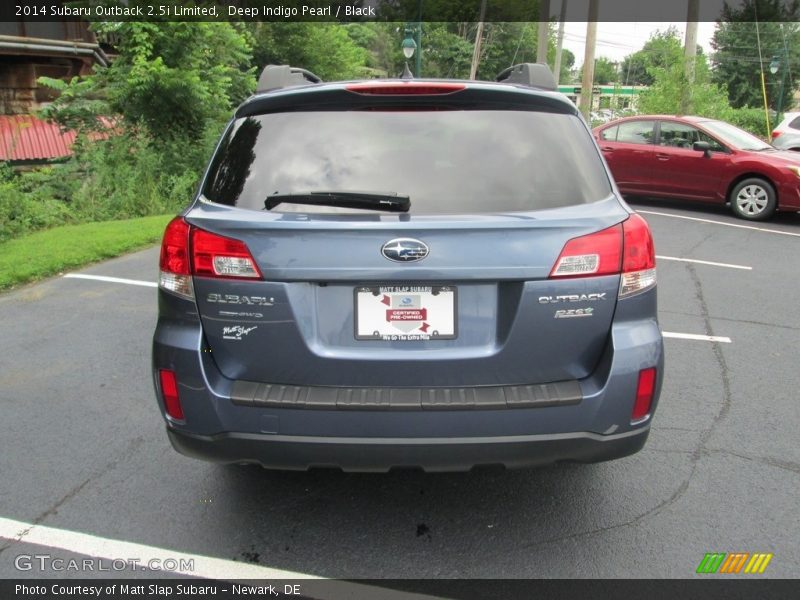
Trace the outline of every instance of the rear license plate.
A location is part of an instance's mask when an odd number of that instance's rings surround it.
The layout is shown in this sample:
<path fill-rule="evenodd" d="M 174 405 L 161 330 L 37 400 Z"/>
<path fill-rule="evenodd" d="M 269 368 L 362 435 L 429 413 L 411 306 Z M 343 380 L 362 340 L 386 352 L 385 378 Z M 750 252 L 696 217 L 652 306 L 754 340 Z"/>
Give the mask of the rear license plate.
<path fill-rule="evenodd" d="M 361 340 L 407 341 L 455 339 L 457 335 L 456 318 L 456 288 L 452 286 L 424 286 L 414 285 L 392 286 L 379 286 L 359 287 L 355 289 L 355 338 Z"/>

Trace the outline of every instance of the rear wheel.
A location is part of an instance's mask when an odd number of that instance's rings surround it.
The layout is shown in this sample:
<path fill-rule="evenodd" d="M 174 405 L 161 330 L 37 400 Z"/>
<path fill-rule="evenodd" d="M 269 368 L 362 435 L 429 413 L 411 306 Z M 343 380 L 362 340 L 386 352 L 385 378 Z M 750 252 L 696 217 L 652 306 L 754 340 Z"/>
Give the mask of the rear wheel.
<path fill-rule="evenodd" d="M 749 220 L 766 220 L 773 215 L 777 207 L 777 197 L 773 186 L 765 180 L 760 178 L 747 178 L 738 183 L 730 192 L 729 200 L 732 210 L 737 216 Z"/>

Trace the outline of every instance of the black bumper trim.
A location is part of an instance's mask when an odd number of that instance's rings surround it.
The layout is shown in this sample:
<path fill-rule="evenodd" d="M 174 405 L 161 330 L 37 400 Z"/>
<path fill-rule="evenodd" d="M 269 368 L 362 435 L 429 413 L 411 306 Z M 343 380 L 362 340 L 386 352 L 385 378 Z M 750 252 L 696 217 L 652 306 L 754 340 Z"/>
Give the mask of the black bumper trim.
<path fill-rule="evenodd" d="M 299 386 L 263 383 L 238 380 L 233 383 L 231 395 L 232 402 L 237 405 L 263 407 L 374 410 L 439 410 L 529 408 L 559 406 L 577 404 L 583 399 L 580 385 L 577 380 L 527 385 L 454 388 L 356 388 L 317 386 Z"/>
<path fill-rule="evenodd" d="M 426 471 L 466 471 L 477 466 L 503 465 L 508 468 L 534 467 L 564 461 L 589 463 L 616 459 L 635 453 L 642 448 L 649 434 L 649 425 L 623 434 L 603 435 L 590 432 L 518 436 L 459 438 L 342 438 L 233 433 L 204 436 L 190 434 L 167 427 L 170 442 L 177 451 L 190 457 L 222 463 L 256 463 L 270 469 L 305 470 L 316 467 L 329 467 L 358 472 L 385 472 L 393 468 L 421 468 Z"/>

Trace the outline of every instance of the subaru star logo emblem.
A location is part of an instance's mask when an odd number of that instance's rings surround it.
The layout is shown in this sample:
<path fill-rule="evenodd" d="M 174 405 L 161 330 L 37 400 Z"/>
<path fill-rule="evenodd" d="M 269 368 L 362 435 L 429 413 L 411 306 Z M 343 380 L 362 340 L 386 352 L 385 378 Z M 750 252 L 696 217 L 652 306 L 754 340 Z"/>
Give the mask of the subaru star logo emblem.
<path fill-rule="evenodd" d="M 388 259 L 395 262 L 406 262 L 417 261 L 425 258 L 429 254 L 429 249 L 427 245 L 419 240 L 411 238 L 397 238 L 386 242 L 382 247 L 382 254 Z"/>

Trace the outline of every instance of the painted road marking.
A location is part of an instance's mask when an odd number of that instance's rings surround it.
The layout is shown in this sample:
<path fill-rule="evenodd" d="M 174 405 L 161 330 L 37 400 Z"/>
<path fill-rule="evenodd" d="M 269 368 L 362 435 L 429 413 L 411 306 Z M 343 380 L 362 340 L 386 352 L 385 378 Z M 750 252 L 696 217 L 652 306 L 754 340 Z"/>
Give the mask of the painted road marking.
<path fill-rule="evenodd" d="M 718 221 L 714 220 L 660 212 L 643 210 L 636 210 L 637 213 L 675 218 L 726 226 L 737 228 L 752 230 L 796 237 L 800 237 L 800 233 L 790 232 L 765 228 Z"/>
<path fill-rule="evenodd" d="M 156 287 L 159 285 L 154 282 L 104 276 L 81 274 L 76 274 L 70 273 L 63 276 L 65 278 L 71 278 L 93 280 L 113 283 L 117 283 L 142 286 L 147 287 Z"/>
<path fill-rule="evenodd" d="M 668 332 L 664 331 L 662 334 L 664 338 L 683 339 L 688 340 L 705 341 L 723 343 L 733 343 L 729 337 L 719 336 L 712 336 L 682 333 Z"/>
<path fill-rule="evenodd" d="M 377 600 L 397 600 L 409 598 L 416 600 L 434 600 L 432 596 L 414 594 L 363 584 L 327 580 L 317 576 L 252 564 L 188 553 L 107 538 L 9 519 L 0 517 L 0 537 L 11 541 L 38 545 L 107 560 L 111 563 L 135 559 L 140 569 L 152 560 L 161 561 L 157 564 L 176 564 L 177 569 L 167 572 L 181 575 L 230 581 L 249 580 L 309 580 L 309 584 L 300 584 L 304 597 L 307 587 L 312 586 L 318 590 L 324 589 L 326 598 L 335 600 L 349 598 L 373 598 Z M 193 561 L 193 569 L 180 569 L 191 563 L 186 561 Z M 315 586 L 313 579 L 319 581 Z"/>
<path fill-rule="evenodd" d="M 752 267 L 748 266 L 716 262 L 693 259 L 657 255 L 656 258 L 660 260 L 677 261 L 698 264 L 744 270 L 752 270 Z"/>

